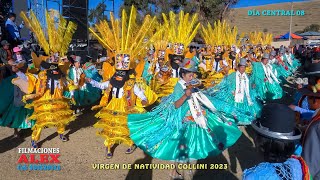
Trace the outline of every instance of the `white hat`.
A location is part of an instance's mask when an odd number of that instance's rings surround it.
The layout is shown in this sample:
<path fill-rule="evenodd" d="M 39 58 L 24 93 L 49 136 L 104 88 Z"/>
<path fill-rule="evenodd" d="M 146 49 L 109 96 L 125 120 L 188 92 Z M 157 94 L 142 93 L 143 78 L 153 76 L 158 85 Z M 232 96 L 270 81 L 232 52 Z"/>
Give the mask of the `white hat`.
<path fill-rule="evenodd" d="M 241 58 L 239 63 L 238 66 L 247 66 L 247 62 L 246 64 L 247 60 L 248 59 L 242 58 Z"/>
<path fill-rule="evenodd" d="M 81 57 L 80 56 L 76 56 L 75 60 L 73 61 L 77 62 L 81 62 Z"/>

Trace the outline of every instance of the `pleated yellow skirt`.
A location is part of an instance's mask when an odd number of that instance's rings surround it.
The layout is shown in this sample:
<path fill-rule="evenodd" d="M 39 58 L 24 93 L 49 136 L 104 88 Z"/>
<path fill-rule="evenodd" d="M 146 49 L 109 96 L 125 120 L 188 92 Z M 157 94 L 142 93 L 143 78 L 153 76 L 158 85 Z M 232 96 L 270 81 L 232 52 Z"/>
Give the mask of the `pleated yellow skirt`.
<path fill-rule="evenodd" d="M 96 117 L 101 119 L 95 124 L 94 125 L 95 128 L 102 128 L 102 130 L 97 132 L 97 135 L 102 136 L 105 140 L 104 145 L 109 148 L 115 144 L 118 144 L 123 143 L 129 146 L 133 146 L 133 141 L 130 139 L 129 134 L 129 130 L 127 124 L 127 117 L 129 113 L 142 113 L 146 111 L 142 108 L 135 106 L 131 109 L 128 108 L 125 98 L 112 98 L 108 105 L 99 111 L 95 116 Z"/>

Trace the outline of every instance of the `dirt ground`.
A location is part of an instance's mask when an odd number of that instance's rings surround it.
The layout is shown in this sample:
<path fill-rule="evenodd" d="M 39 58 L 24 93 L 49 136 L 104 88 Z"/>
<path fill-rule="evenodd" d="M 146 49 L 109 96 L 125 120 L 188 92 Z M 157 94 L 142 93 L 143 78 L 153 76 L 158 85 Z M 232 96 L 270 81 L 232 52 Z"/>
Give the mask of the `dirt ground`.
<path fill-rule="evenodd" d="M 20 156 L 18 153 L 18 147 L 26 148 L 30 147 L 31 135 L 31 130 L 21 130 L 22 138 L 13 138 L 13 129 L 0 127 L 0 159 L 1 165 L 0 172 L 2 180 L 27 179 L 66 179 L 70 180 L 77 179 L 133 179 L 150 180 L 148 179 L 161 180 L 165 180 L 170 179 L 169 174 L 172 170 L 122 170 L 94 170 L 92 166 L 94 163 L 109 164 L 129 164 L 172 163 L 165 161 L 160 161 L 144 154 L 142 150 L 138 149 L 132 154 L 128 155 L 125 153 L 127 146 L 121 145 L 115 148 L 114 157 L 111 159 L 105 159 L 105 149 L 103 143 L 103 138 L 96 136 L 96 130 L 92 126 L 98 120 L 93 117 L 96 112 L 91 111 L 87 111 L 68 126 L 67 135 L 70 140 L 67 142 L 61 142 L 57 136 L 54 128 L 49 128 L 43 130 L 39 144 L 42 147 L 59 147 L 61 156 L 59 159 L 61 162 L 61 171 L 23 171 L 17 170 L 18 160 Z M 241 137 L 234 146 L 224 151 L 221 155 L 194 162 L 200 164 L 228 164 L 228 170 L 198 170 L 191 173 L 185 171 L 186 175 L 186 179 L 202 180 L 209 179 L 241 179 L 242 173 L 244 169 L 252 167 L 263 161 L 262 157 L 257 152 L 252 137 L 254 137 L 254 132 L 250 126 L 246 127 L 240 127 L 243 133 Z M 285 97 L 278 101 L 287 104 L 292 102 L 293 89 L 288 85 L 283 87 L 287 92 Z"/>

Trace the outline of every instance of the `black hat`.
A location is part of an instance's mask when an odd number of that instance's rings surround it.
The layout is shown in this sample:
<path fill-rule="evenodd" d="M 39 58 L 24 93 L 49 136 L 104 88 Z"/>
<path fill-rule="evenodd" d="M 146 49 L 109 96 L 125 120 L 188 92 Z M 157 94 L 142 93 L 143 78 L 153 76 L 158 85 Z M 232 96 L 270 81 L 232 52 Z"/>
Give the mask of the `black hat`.
<path fill-rule="evenodd" d="M 174 60 L 176 57 L 180 57 L 181 61 L 182 62 L 184 58 L 184 55 L 181 55 L 169 54 L 169 58 L 170 60 Z"/>
<path fill-rule="evenodd" d="M 315 52 L 313 55 L 313 59 L 318 60 L 320 59 L 320 52 Z"/>
<path fill-rule="evenodd" d="M 308 64 L 310 65 L 306 66 L 305 70 L 305 74 L 309 76 L 320 77 L 320 63 L 311 63 L 313 64 Z"/>
<path fill-rule="evenodd" d="M 295 112 L 288 107 L 288 106 L 281 104 L 272 103 L 264 106 L 262 110 L 261 116 L 262 117 L 252 122 L 252 126 L 255 131 L 263 136 L 267 137 L 268 138 L 275 139 L 283 141 L 295 141 L 300 139 L 301 137 L 301 131 L 295 127 Z"/>

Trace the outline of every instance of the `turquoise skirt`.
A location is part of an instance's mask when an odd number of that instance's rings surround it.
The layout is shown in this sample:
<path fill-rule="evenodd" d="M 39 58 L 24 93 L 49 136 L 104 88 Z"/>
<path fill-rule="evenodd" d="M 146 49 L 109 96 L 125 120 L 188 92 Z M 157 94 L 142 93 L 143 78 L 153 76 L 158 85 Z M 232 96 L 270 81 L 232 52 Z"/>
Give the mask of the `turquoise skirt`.
<path fill-rule="evenodd" d="M 207 130 L 200 127 L 193 121 L 185 117 L 186 111 L 177 110 L 174 108 L 173 101 L 168 102 L 164 99 L 160 105 L 162 107 L 148 113 L 142 114 L 130 114 L 128 117 L 128 125 L 130 132 L 130 136 L 136 145 L 149 155 L 157 159 L 185 162 L 191 160 L 203 159 L 209 156 L 215 156 L 221 153 L 221 152 L 235 143 L 241 135 L 241 132 L 231 118 L 226 117 L 221 119 L 219 115 L 206 110 L 207 126 Z M 163 105 L 163 103 L 171 103 L 167 105 Z M 187 105 L 183 105 L 185 109 Z"/>
<path fill-rule="evenodd" d="M 76 103 L 75 106 L 80 107 L 89 106 L 93 105 L 100 100 L 102 93 L 103 92 L 99 89 L 94 87 L 89 83 L 86 83 L 84 88 L 79 89 L 74 91 L 74 98 Z M 92 68 L 85 70 L 84 71 L 85 74 L 87 78 L 90 78 L 98 82 L 99 82 L 103 79 L 102 78 L 98 73 L 98 72 L 95 67 L 92 67 Z M 69 91 L 65 91 L 64 94 L 65 97 L 70 99 L 71 98 L 71 94 Z"/>
<path fill-rule="evenodd" d="M 0 84 L 0 126 L 8 127 L 13 128 L 25 129 L 32 128 L 35 123 L 35 121 L 31 120 L 27 120 L 27 117 L 31 116 L 34 110 L 30 109 L 24 108 L 24 106 L 15 106 L 13 102 L 14 100 L 14 86 L 11 82 L 12 79 L 16 77 L 17 76 L 10 76 L 10 77 L 3 79 L 1 83 Z"/>
<path fill-rule="evenodd" d="M 228 116 L 233 117 L 233 121 L 238 125 L 247 125 L 251 124 L 251 122 L 259 117 L 260 118 L 262 105 L 260 101 L 256 98 L 255 93 L 252 89 L 250 93 L 251 100 L 253 104 L 251 105 L 250 106 L 247 99 L 245 95 L 244 98 L 244 102 L 240 103 L 235 102 L 233 93 L 231 92 L 219 91 L 212 93 L 210 93 L 211 99 L 215 99 L 212 102 L 216 109 L 221 112 L 225 113 Z"/>
<path fill-rule="evenodd" d="M 281 65 L 274 65 L 273 67 L 276 69 L 277 73 L 277 75 L 278 79 L 282 77 L 283 78 L 285 79 L 291 75 L 293 73 L 288 69 L 284 69 L 286 68 Z"/>
<path fill-rule="evenodd" d="M 82 89 L 74 91 L 74 98 L 76 103 L 75 106 L 80 107 L 93 105 L 100 100 L 101 96 L 101 90 L 97 88 L 92 87 L 92 85 L 88 83 L 86 83 L 86 87 Z M 64 94 L 65 97 L 70 99 L 71 98 L 71 94 L 69 91 L 65 91 Z"/>

